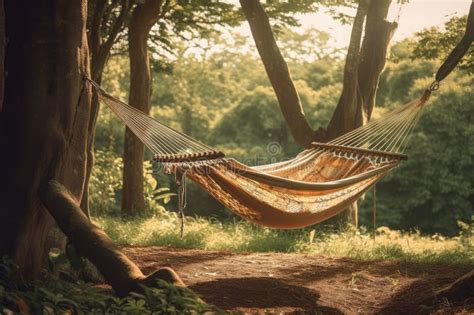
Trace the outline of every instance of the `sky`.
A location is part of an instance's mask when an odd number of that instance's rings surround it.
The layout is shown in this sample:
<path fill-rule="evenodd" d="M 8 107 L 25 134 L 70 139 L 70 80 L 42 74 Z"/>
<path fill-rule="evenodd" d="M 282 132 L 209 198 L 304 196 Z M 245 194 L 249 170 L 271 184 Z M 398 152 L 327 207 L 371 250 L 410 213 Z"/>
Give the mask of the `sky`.
<path fill-rule="evenodd" d="M 397 4 L 397 0 L 393 0 L 388 17 L 391 22 L 400 14 L 398 21 L 399 25 L 392 42 L 399 41 L 412 35 L 416 32 L 428 27 L 442 25 L 453 16 L 460 16 L 468 14 L 471 0 L 411 0 L 407 3 L 402 5 Z M 299 31 L 304 31 L 305 28 L 314 27 L 321 31 L 326 31 L 333 37 L 335 46 L 340 47 L 346 47 L 349 41 L 351 26 L 341 24 L 331 18 L 328 13 L 320 12 L 309 14 L 299 15 L 298 18 L 301 24 Z M 250 36 L 250 31 L 247 23 L 245 23 L 237 30 L 242 33 Z"/>

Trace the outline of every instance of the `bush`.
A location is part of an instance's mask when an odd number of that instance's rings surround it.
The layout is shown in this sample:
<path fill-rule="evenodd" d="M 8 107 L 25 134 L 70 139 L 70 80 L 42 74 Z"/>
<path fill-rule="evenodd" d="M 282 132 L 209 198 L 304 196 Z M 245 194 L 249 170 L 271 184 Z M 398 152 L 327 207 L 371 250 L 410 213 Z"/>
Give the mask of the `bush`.
<path fill-rule="evenodd" d="M 177 287 L 160 280 L 157 283 L 155 288 L 143 287 L 143 294 L 133 293 L 123 298 L 118 298 L 109 290 L 81 281 L 70 282 L 50 274 L 46 274 L 44 279 L 31 282 L 26 282 L 20 277 L 17 266 L 6 257 L 0 263 L 0 311 L 6 314 L 10 312 L 25 314 L 150 314 L 173 314 L 192 313 L 201 314 L 205 312 L 212 312 L 219 313 L 220 311 L 204 303 L 191 291 L 185 288 Z"/>
<path fill-rule="evenodd" d="M 379 223 L 397 229 L 408 230 L 416 226 L 424 233 L 440 233 L 451 236 L 458 234 L 459 229 L 457 221 L 470 222 L 474 205 L 474 174 L 472 170 L 474 151 L 474 130 L 472 125 L 474 109 L 474 104 L 472 100 L 474 82 L 472 77 L 454 77 L 443 82 L 442 89 L 433 95 L 426 107 L 423 115 L 411 138 L 407 152 L 409 160 L 402 163 L 399 168 L 390 174 L 377 185 L 378 197 Z M 411 97 L 415 98 L 430 82 L 426 80 L 418 81 L 412 90 Z M 364 204 L 364 223 L 370 222 L 370 214 L 371 194 L 369 194 L 368 202 Z"/>
<path fill-rule="evenodd" d="M 89 193 L 91 205 L 91 211 L 93 215 L 120 215 L 120 205 L 122 185 L 122 175 L 123 165 L 122 158 L 118 156 L 112 151 L 105 151 L 97 149 L 95 153 L 95 163 L 90 181 Z M 151 162 L 146 161 L 144 164 L 144 187 L 148 213 L 160 212 L 164 212 L 163 204 L 168 203 L 175 194 L 169 192 L 169 188 L 158 186 L 157 178 L 154 174 Z"/>
<path fill-rule="evenodd" d="M 94 214 L 109 214 L 118 213 L 120 209 L 119 208 L 120 191 L 122 187 L 122 172 L 123 166 L 122 159 L 111 151 L 95 150 L 95 164 L 90 178 L 89 195 L 92 210 Z"/>

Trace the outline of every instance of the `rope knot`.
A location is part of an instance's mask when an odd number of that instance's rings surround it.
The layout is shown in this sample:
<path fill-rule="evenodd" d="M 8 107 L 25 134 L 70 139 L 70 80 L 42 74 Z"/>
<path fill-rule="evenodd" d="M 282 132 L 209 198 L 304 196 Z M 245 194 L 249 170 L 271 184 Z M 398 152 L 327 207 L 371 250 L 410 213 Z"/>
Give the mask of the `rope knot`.
<path fill-rule="evenodd" d="M 434 80 L 431 84 L 429 88 L 430 93 L 431 92 L 435 91 L 439 89 L 440 83 L 438 80 Z"/>

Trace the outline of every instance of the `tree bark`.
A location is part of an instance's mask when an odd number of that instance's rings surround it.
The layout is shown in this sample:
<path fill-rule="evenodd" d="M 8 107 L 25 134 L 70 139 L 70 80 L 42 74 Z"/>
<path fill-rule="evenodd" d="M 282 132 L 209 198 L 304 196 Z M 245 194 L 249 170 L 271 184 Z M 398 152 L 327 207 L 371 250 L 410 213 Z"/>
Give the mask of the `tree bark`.
<path fill-rule="evenodd" d="M 88 258 L 98 269 L 117 294 L 121 296 L 124 296 L 131 292 L 142 292 L 140 285 L 154 286 L 157 279 L 165 280 L 176 285 L 185 286 L 177 274 L 170 268 L 161 268 L 147 276 L 143 275 L 140 269 L 124 254 L 120 250 L 104 232 L 90 222 L 88 218 L 79 207 L 78 203 L 66 188 L 57 181 L 53 180 L 42 186 L 40 194 L 42 201 L 56 221 L 61 229 L 75 246 L 80 254 Z"/>
<path fill-rule="evenodd" d="M 86 1 L 73 1 L 53 0 L 32 1 L 23 0 L 19 1 L 7 1 L 5 5 L 7 45 L 6 49 L 5 68 L 7 75 L 5 81 L 5 95 L 3 107 L 0 117 L 0 139 L 2 148 L 7 148 L 0 157 L 0 255 L 6 254 L 14 256 L 17 263 L 26 271 L 38 273 L 46 260 L 48 234 L 54 222 L 39 200 L 37 192 L 40 185 L 51 178 L 60 179 L 76 198 L 80 199 L 83 193 L 86 164 L 87 129 L 89 122 L 91 90 L 83 84 L 83 76 L 88 74 L 88 51 L 86 35 Z"/>
<path fill-rule="evenodd" d="M 345 62 L 343 82 L 343 89 L 338 103 L 327 129 L 326 134 L 327 139 L 332 139 L 349 131 L 354 129 L 362 124 L 362 120 L 356 115 L 358 111 L 357 107 L 360 103 L 358 91 L 358 77 L 360 54 L 360 49 L 364 25 L 364 21 L 367 14 L 369 0 L 360 0 L 355 18 L 353 23 L 348 51 Z"/>
<path fill-rule="evenodd" d="M 281 111 L 296 143 L 306 148 L 315 140 L 316 134 L 308 123 L 297 91 L 292 79 L 287 65 L 277 45 L 266 13 L 258 0 L 240 0 L 241 6 L 248 22 L 257 48 L 265 68 L 266 72 L 278 99 Z"/>
<path fill-rule="evenodd" d="M 380 0 L 371 2 L 368 10 L 365 31 L 365 35 L 362 44 L 359 65 L 358 77 L 359 87 L 362 103 L 357 109 L 362 112 L 357 115 L 362 117 L 362 124 L 370 119 L 375 103 L 375 99 L 380 76 L 386 64 L 388 48 L 389 44 L 398 25 L 396 22 L 388 22 L 386 19 L 391 2 L 391 0 Z"/>
<path fill-rule="evenodd" d="M 376 93 L 380 76 L 386 62 L 386 57 L 389 43 L 397 26 L 396 22 L 387 22 L 386 17 L 392 0 L 383 0 L 371 1 L 365 0 L 360 2 L 354 22 L 344 72 L 343 90 L 335 111 L 327 129 L 327 140 L 331 140 L 364 124 L 370 119 L 375 102 Z M 366 16 L 366 23 L 364 30 L 363 23 Z M 364 37 L 361 45 L 362 33 Z"/>
<path fill-rule="evenodd" d="M 5 22 L 4 1 L 0 0 L 0 112 L 1 114 L 3 104 L 4 92 L 4 80 L 5 76 L 4 73 L 5 45 Z"/>
<path fill-rule="evenodd" d="M 97 0 L 95 1 L 89 1 L 89 8 L 93 8 L 93 14 L 91 14 L 88 24 L 89 35 L 88 40 L 90 47 L 91 69 L 92 80 L 100 84 L 102 79 L 102 75 L 107 61 L 110 55 L 112 47 L 116 40 L 118 35 L 123 29 L 126 20 L 129 15 L 131 7 L 130 0 L 120 0 L 120 12 L 118 16 L 115 20 L 111 29 L 107 37 L 103 40 L 101 34 L 102 30 L 102 26 L 108 17 L 107 11 L 110 10 L 117 5 L 117 2 L 108 3 L 106 0 Z M 84 195 L 81 201 L 81 209 L 89 216 L 90 209 L 88 188 L 89 190 L 89 182 L 94 162 L 94 142 L 97 118 L 99 112 L 100 104 L 97 96 L 95 92 L 92 99 L 91 114 L 88 129 L 87 156 L 87 170 L 86 174 Z"/>
<path fill-rule="evenodd" d="M 151 92 L 151 73 L 147 40 L 149 32 L 160 16 L 162 4 L 163 0 L 148 0 L 143 3 L 136 6 L 131 17 L 128 36 L 129 44 L 130 70 L 130 87 L 129 104 L 134 107 L 146 113 L 149 112 Z M 125 133 L 123 162 L 124 162 L 122 199 L 121 208 L 123 213 L 131 215 L 144 211 L 146 205 L 144 197 L 144 180 L 143 175 L 144 145 L 127 127 Z"/>

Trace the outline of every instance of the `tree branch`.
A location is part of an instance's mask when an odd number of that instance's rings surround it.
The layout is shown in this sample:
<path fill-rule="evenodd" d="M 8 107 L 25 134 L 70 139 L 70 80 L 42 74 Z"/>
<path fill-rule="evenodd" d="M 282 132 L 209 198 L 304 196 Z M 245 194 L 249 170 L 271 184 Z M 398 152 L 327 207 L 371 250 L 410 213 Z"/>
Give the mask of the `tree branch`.
<path fill-rule="evenodd" d="M 92 78 L 98 82 L 104 68 L 112 47 L 115 42 L 116 38 L 118 34 L 122 29 L 125 21 L 130 11 L 131 7 L 129 0 L 121 0 L 121 10 L 118 17 L 115 21 L 107 38 L 103 43 L 98 46 L 97 54 L 94 59 Z"/>
<path fill-rule="evenodd" d="M 148 0 L 140 4 L 135 8 L 130 21 L 129 32 L 131 31 L 135 34 L 143 34 L 147 36 L 151 28 L 157 21 L 160 16 L 162 8 L 163 0 Z"/>
<path fill-rule="evenodd" d="M 88 40 L 89 44 L 91 59 L 93 59 L 96 57 L 94 55 L 98 53 L 100 48 L 101 42 L 100 29 L 101 31 L 101 21 L 106 8 L 107 0 L 97 0 L 93 9 L 89 7 L 89 11 L 93 11 L 94 13 L 89 24 L 89 36 Z M 92 0 L 90 3 L 94 3 Z"/>
<path fill-rule="evenodd" d="M 300 99 L 292 79 L 287 65 L 277 45 L 266 13 L 258 0 L 240 0 L 243 11 L 248 22 L 258 51 L 263 63 L 268 76 L 278 99 L 281 111 L 296 142 L 300 145 L 306 148 L 314 141 L 316 134 L 309 124 L 305 116 Z"/>
<path fill-rule="evenodd" d="M 132 5 L 129 0 L 121 0 L 121 10 L 111 29 L 106 41 L 102 44 L 101 30 L 104 26 L 111 11 L 112 7 L 116 5 L 116 1 L 107 6 L 107 0 L 97 0 L 94 15 L 89 25 L 89 42 L 91 46 L 91 75 L 93 80 L 100 84 L 102 78 L 102 74 L 106 63 L 110 55 L 111 48 L 116 41 L 117 37 L 124 25 L 125 21 L 129 14 Z M 88 186 L 93 165 L 94 156 L 93 149 L 93 145 L 95 133 L 95 127 L 100 105 L 96 94 L 94 94 L 91 107 L 91 112 L 88 129 L 89 133 L 87 147 L 87 166 L 85 184 L 86 189 L 84 195 L 81 206 L 87 214 L 89 211 L 89 199 Z"/>

